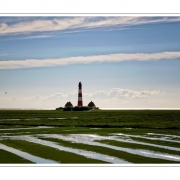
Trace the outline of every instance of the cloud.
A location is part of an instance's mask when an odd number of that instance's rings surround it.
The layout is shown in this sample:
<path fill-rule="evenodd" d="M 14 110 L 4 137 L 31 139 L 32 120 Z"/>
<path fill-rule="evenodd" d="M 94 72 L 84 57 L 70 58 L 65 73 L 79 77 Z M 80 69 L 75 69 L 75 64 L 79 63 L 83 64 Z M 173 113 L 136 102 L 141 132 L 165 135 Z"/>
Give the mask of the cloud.
<path fill-rule="evenodd" d="M 9 23 L 7 17 L 4 22 L 2 21 L 1 20 L 0 27 L 0 35 L 13 34 L 31 33 L 35 32 L 39 32 L 56 31 L 71 30 L 80 28 L 85 30 L 87 29 L 96 28 L 100 28 L 117 26 L 124 27 L 137 25 L 144 24 L 156 23 L 171 22 L 178 22 L 180 21 L 180 17 L 148 17 L 126 16 L 124 17 L 122 16 L 118 17 L 67 17 L 62 18 L 58 17 L 48 18 L 47 19 L 43 18 L 33 18 L 27 19 L 26 17 L 24 21 L 21 17 L 21 21 L 17 21 L 14 23 Z"/>
<path fill-rule="evenodd" d="M 98 107 L 109 108 L 133 108 L 156 107 L 179 107 L 179 101 L 177 101 L 177 96 L 173 99 L 171 94 L 168 99 L 164 96 L 164 92 L 160 90 L 142 90 L 140 91 L 129 89 L 113 88 L 108 91 L 85 92 L 83 92 L 83 104 L 86 105 L 92 100 Z M 62 93 L 58 93 L 47 96 L 44 96 L 38 95 L 30 97 L 24 96 L 23 97 L 19 96 L 16 97 L 10 96 L 9 97 L 3 96 L 0 97 L 0 108 L 54 108 L 62 106 L 64 106 L 67 101 L 71 101 L 74 106 L 76 106 L 77 105 L 78 93 L 77 91 L 73 91 L 66 94 Z M 168 101 L 164 101 L 164 99 L 166 100 Z"/>
<path fill-rule="evenodd" d="M 52 37 L 52 35 L 38 35 L 34 36 L 30 36 L 19 38 L 17 39 L 33 39 L 46 38 Z"/>
<path fill-rule="evenodd" d="M 163 92 L 159 90 L 150 90 L 152 91 L 146 90 L 138 91 L 126 89 L 114 88 L 109 91 L 99 91 L 91 93 L 88 93 L 84 92 L 83 95 L 83 99 L 91 101 L 90 100 L 100 99 L 107 100 L 111 99 L 115 100 L 122 99 L 128 99 L 147 98 L 152 96 L 161 95 L 165 92 Z M 67 94 L 59 93 L 54 94 L 47 97 L 39 97 L 41 96 L 32 97 L 29 101 L 50 101 L 57 101 L 58 99 L 59 103 L 61 100 L 67 101 L 70 101 L 78 98 L 78 92 L 76 91 L 74 91 Z"/>
<path fill-rule="evenodd" d="M 140 98 L 144 98 L 156 95 L 163 93 L 162 92 L 158 90 L 159 91 L 155 90 L 151 91 L 146 90 L 140 91 L 131 90 L 127 89 L 114 88 L 112 89 L 108 92 L 100 91 L 93 93 L 89 93 L 85 94 L 85 98 L 89 98 L 94 99 L 92 98 L 109 99 L 123 99 L 121 98 L 129 99 Z"/>
<path fill-rule="evenodd" d="M 47 19 L 46 20 L 44 19 L 36 20 L 24 22 L 19 22 L 16 24 L 12 24 L 8 25 L 7 23 L 1 23 L 0 26 L 0 34 L 12 34 L 27 33 L 38 32 L 51 31 L 55 31 L 69 29 L 75 28 L 76 26 L 81 24 L 84 20 L 84 18 L 72 18 L 60 19 L 56 18 L 51 20 Z"/>
<path fill-rule="evenodd" d="M 67 93 L 69 94 L 57 93 L 53 95 L 51 95 L 47 97 L 42 97 L 41 100 L 44 101 L 54 100 L 61 99 L 70 99 L 68 100 L 73 99 L 77 99 L 78 95 L 78 92 L 76 91 L 72 91 L 74 92 Z"/>
<path fill-rule="evenodd" d="M 73 64 L 87 64 L 97 62 L 118 62 L 134 60 L 141 61 L 156 60 L 169 59 L 171 60 L 180 57 L 180 51 L 178 52 L 169 52 L 149 53 L 142 53 L 116 54 L 101 55 L 93 56 L 83 56 L 71 57 L 55 59 L 32 59 L 20 60 L 16 60 L 0 61 L 0 69 L 10 69 L 29 68 L 41 67 L 56 66 Z"/>

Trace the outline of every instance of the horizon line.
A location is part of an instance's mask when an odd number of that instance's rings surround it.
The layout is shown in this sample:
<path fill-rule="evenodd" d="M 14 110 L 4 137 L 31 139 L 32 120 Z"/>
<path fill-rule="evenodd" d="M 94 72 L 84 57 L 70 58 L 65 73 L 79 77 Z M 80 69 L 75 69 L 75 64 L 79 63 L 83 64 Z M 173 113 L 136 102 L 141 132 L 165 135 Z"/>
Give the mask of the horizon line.
<path fill-rule="evenodd" d="M 99 108 L 99 110 L 180 110 L 180 108 Z M 0 108 L 0 110 L 56 110 L 56 108 Z"/>

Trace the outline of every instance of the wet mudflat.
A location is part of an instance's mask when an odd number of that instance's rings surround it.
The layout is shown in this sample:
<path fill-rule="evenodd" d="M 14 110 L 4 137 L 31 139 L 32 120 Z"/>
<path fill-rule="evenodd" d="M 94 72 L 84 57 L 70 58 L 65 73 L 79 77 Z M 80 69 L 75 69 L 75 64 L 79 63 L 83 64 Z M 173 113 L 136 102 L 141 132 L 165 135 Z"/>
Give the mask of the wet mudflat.
<path fill-rule="evenodd" d="M 96 146 L 104 147 L 115 150 L 126 152 L 131 154 L 143 156 L 153 158 L 163 159 L 168 160 L 172 160 L 180 162 L 180 156 L 178 155 L 171 155 L 167 153 L 156 152 L 151 150 L 144 149 L 128 148 L 120 147 L 97 142 L 95 141 L 99 140 L 99 141 L 107 139 L 116 141 L 117 140 L 116 137 L 107 136 L 105 137 L 104 135 L 104 137 L 96 135 L 80 134 L 72 134 L 68 136 L 56 135 L 44 135 L 44 137 L 55 138 L 64 140 L 76 143 L 80 143 L 85 144 Z M 171 149 L 180 152 L 180 148 L 173 148 Z M 161 148 L 166 148 L 168 147 L 161 146 Z M 136 142 L 132 142 L 135 144 L 136 144 Z M 43 136 L 42 134 L 41 136 Z M 153 147 L 153 144 L 152 145 Z"/>
<path fill-rule="evenodd" d="M 15 127 L 17 128 L 8 128 L 4 129 L 6 128 L 0 129 L 0 131 L 9 130 L 9 131 L 14 130 L 21 130 L 26 129 L 24 130 L 30 129 L 34 129 L 47 128 L 51 128 L 53 127 L 44 126 L 40 126 L 36 127 L 32 127 L 20 128 Z"/>
<path fill-rule="evenodd" d="M 58 146 L 56 143 L 48 142 L 50 141 L 45 141 L 31 137 L 21 137 L 23 136 L 16 138 L 16 141 L 12 140 L 12 136 L 10 139 L 2 140 L 1 142 L 9 147 L 14 147 L 12 148 L 17 150 L 21 149 L 21 151 L 22 151 L 37 157 L 36 161 L 38 161 L 39 157 L 47 160 L 48 159 L 50 159 L 59 163 L 105 163 L 109 163 L 104 161 L 98 160 L 102 157 L 98 158 L 92 158 L 96 156 L 96 153 L 87 152 L 79 150 L 74 150 L 76 151 L 71 150 L 71 148 L 66 148 L 62 146 Z M 45 163 L 49 164 L 48 161 Z M 82 155 L 78 155 L 81 154 L 82 152 Z M 16 153 L 15 150 L 14 153 Z"/>
<path fill-rule="evenodd" d="M 180 143 L 179 122 L 180 112 L 172 111 L 174 112 L 150 112 L 128 111 L 108 112 L 104 111 L 78 112 L 74 113 L 70 112 L 46 111 L 15 111 L 8 113 L 7 110 L 4 114 L 0 111 L 0 150 L 11 153 L 23 159 L 33 163 L 44 163 L 48 164 L 63 163 L 111 163 L 116 164 L 143 163 L 180 163 Z M 150 117 L 154 118 L 150 123 L 147 119 Z M 12 163 L 17 163 L 17 160 L 12 160 Z M 157 121 L 157 117 L 159 122 L 155 123 L 154 119 Z M 162 122 L 165 118 L 166 123 Z"/>
<path fill-rule="evenodd" d="M 32 162 L 40 164 L 57 164 L 57 162 L 55 161 L 50 160 L 42 158 L 35 156 L 32 155 L 22 151 L 15 149 L 16 148 L 9 147 L 3 144 L 0 144 L 0 149 L 10 152 L 19 156 Z"/>
<path fill-rule="evenodd" d="M 16 163 L 20 164 L 25 163 L 30 164 L 34 163 L 33 162 L 23 158 L 15 154 L 3 149 L 0 149 L 0 163 L 3 164 L 7 164 L 5 163 L 10 164 L 18 164 Z"/>
<path fill-rule="evenodd" d="M 15 150 L 10 152 L 18 152 L 17 146 L 20 140 L 22 143 L 20 147 L 22 152 L 28 153 L 32 156 L 32 152 L 28 150 L 32 148 L 30 143 L 35 143 L 41 150 L 43 152 L 49 147 L 55 149 L 59 154 L 63 152 L 69 153 L 73 156 L 77 155 L 81 157 L 87 158 L 83 163 L 87 162 L 88 164 L 88 159 L 99 160 L 99 163 L 129 164 L 130 163 L 180 163 L 180 147 L 166 146 L 159 145 L 151 143 L 144 143 L 140 141 L 130 139 L 129 137 L 133 136 L 129 134 L 129 136 L 126 133 L 124 136 L 120 133 L 112 133 L 105 136 L 98 135 L 98 128 L 96 134 L 77 134 L 71 133 L 71 128 L 69 131 L 65 131 L 65 129 L 57 128 L 60 132 L 66 132 L 66 134 L 45 134 L 45 133 L 26 135 L 24 131 L 24 135 L 17 135 L 12 133 L 11 135 L 7 134 L 2 134 L 0 137 L 0 142 L 5 145 L 10 146 Z M 31 159 L 32 162 L 39 163 L 44 162 L 38 159 L 44 158 L 38 149 L 35 153 L 37 158 L 36 162 Z M 49 159 L 53 161 L 44 160 L 47 164 L 50 163 L 55 162 L 56 158 L 51 158 L 52 154 L 49 153 Z M 63 161 L 59 160 L 58 163 L 71 163 L 71 160 Z M 127 146 L 117 143 L 122 142 L 126 144 L 131 143 L 131 146 Z M 139 149 L 138 145 L 143 145 Z M 67 159 L 69 159 L 69 155 L 66 155 Z M 48 152 L 45 157 L 48 157 Z M 27 149 L 23 147 L 26 145 Z M 29 131 L 31 129 L 26 129 Z M 171 136 L 169 134 L 169 139 Z M 17 155 L 21 154 L 15 153 Z M 78 161 L 75 163 L 79 163 Z M 25 160 L 26 159 L 24 155 Z"/>

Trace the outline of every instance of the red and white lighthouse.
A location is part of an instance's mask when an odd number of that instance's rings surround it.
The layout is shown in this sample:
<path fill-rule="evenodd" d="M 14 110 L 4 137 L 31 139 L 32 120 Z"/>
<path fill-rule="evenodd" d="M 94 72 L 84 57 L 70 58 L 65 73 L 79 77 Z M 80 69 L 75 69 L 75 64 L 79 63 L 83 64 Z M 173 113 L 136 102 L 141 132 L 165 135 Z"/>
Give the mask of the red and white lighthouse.
<path fill-rule="evenodd" d="M 78 105 L 76 105 L 80 107 L 83 106 L 82 95 L 82 85 L 80 81 L 78 87 L 79 87 L 78 92 Z"/>

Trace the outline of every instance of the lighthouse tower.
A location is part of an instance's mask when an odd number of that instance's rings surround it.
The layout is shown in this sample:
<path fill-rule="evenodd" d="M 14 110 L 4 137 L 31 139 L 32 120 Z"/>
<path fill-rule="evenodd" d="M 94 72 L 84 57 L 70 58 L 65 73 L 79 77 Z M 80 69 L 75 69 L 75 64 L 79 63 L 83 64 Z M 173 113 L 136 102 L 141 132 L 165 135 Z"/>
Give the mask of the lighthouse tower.
<path fill-rule="evenodd" d="M 76 105 L 80 107 L 83 106 L 82 95 L 82 85 L 80 81 L 78 87 L 79 88 L 78 91 L 78 105 Z"/>

